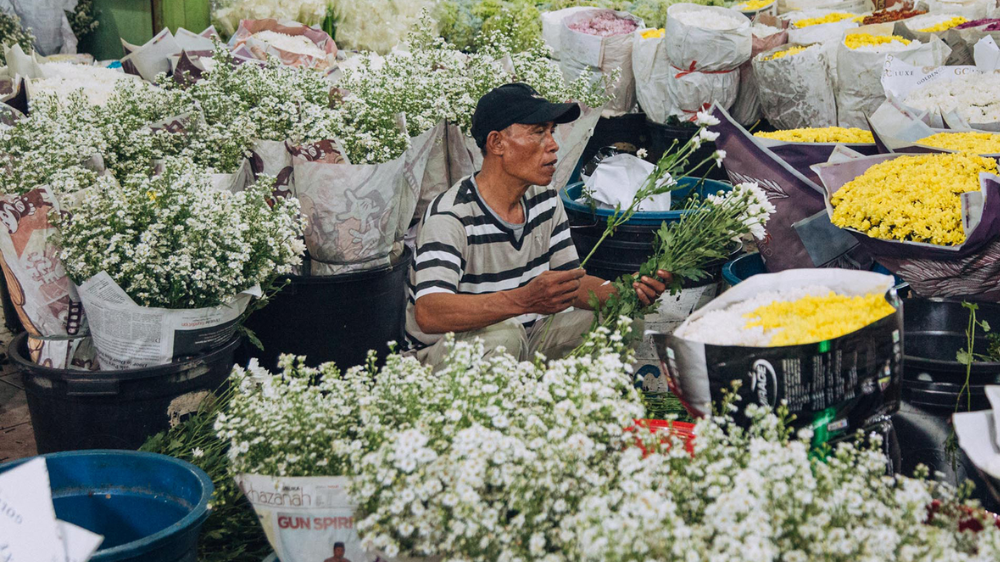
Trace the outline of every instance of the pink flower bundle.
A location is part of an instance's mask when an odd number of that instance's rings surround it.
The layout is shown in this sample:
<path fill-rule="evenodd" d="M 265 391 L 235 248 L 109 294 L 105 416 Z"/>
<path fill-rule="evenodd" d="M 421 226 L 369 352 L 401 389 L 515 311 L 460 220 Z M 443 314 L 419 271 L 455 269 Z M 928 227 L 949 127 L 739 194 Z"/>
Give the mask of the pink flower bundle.
<path fill-rule="evenodd" d="M 575 31 L 596 36 L 607 37 L 632 33 L 637 29 L 638 25 L 635 21 L 618 17 L 614 14 L 610 12 L 601 12 L 589 19 L 579 21 L 569 24 L 569 28 Z"/>

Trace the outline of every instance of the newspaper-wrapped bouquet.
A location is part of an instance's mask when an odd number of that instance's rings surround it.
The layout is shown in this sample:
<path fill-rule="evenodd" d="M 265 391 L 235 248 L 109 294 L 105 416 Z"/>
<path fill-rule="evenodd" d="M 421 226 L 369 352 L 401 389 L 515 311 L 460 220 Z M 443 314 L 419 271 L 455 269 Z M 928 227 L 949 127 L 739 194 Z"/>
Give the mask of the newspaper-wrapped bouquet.
<path fill-rule="evenodd" d="M 193 355 L 227 342 L 237 328 L 238 320 L 251 300 L 278 275 L 290 272 L 304 251 L 297 201 L 292 198 L 271 201 L 269 183 L 264 180 L 239 193 L 213 189 L 211 175 L 185 159 L 171 158 L 165 162 L 161 174 L 151 178 L 141 173 L 128 176 L 120 183 L 110 176 L 103 176 L 79 192 L 78 199 L 58 221 L 62 249 L 61 258 L 69 276 L 78 287 L 103 369 L 137 368 L 167 363 L 176 357 Z"/>
<path fill-rule="evenodd" d="M 1000 182 L 996 160 L 962 153 L 913 155 L 894 154 L 855 158 L 842 162 L 814 166 L 825 187 L 827 212 L 834 224 L 850 232 L 883 265 L 908 282 L 922 296 L 960 297 L 994 300 L 1000 296 L 998 278 L 1000 219 Z"/>

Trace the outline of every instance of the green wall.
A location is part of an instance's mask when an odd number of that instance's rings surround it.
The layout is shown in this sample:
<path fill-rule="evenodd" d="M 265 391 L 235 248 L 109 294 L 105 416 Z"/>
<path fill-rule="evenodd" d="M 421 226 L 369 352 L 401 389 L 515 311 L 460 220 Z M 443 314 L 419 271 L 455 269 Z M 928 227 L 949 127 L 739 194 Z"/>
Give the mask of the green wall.
<path fill-rule="evenodd" d="M 92 53 L 98 60 L 117 59 L 123 56 L 120 38 L 130 43 L 140 45 L 151 39 L 154 34 L 165 26 L 175 31 L 179 26 L 198 33 L 209 26 L 209 0 L 94 0 L 95 7 L 99 12 L 99 25 L 93 34 L 80 43 L 78 51 Z"/>

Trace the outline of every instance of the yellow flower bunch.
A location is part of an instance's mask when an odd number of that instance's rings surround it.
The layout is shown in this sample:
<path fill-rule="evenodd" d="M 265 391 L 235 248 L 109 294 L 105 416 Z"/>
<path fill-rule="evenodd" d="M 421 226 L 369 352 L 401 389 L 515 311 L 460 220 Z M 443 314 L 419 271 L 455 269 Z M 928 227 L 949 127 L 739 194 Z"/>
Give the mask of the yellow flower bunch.
<path fill-rule="evenodd" d="M 965 17 L 957 16 L 950 19 L 930 27 L 917 30 L 921 32 L 938 32 L 947 30 L 964 23 L 968 21 Z"/>
<path fill-rule="evenodd" d="M 787 49 L 776 52 L 768 56 L 763 58 L 764 61 L 771 60 L 779 59 L 788 56 L 794 55 L 803 51 L 809 47 L 807 46 L 794 46 Z"/>
<path fill-rule="evenodd" d="M 964 242 L 966 236 L 962 224 L 960 194 L 980 190 L 979 172 L 997 172 L 997 163 L 994 159 L 961 153 L 950 153 L 900 157 L 872 166 L 862 175 L 842 186 L 830 199 L 834 209 L 832 221 L 836 226 L 853 228 L 874 238 L 931 243 L 938 245 L 955 245 Z"/>
<path fill-rule="evenodd" d="M 665 32 L 664 28 L 652 28 L 645 30 L 640 33 L 642 39 L 659 38 L 664 37 Z"/>
<path fill-rule="evenodd" d="M 850 143 L 854 144 L 875 143 L 871 132 L 858 128 L 826 127 L 824 128 L 807 128 L 791 129 L 772 132 L 755 132 L 754 136 L 761 138 L 790 142 L 813 143 Z"/>
<path fill-rule="evenodd" d="M 865 46 L 876 46 L 890 43 L 894 40 L 906 45 L 910 44 L 910 40 L 904 38 L 896 35 L 888 35 L 878 36 L 867 33 L 851 33 L 846 35 L 845 40 L 845 44 L 848 48 L 853 50 Z"/>
<path fill-rule="evenodd" d="M 759 308 L 743 316 L 749 320 L 743 328 L 761 327 L 767 332 L 776 331 L 770 340 L 770 346 L 796 345 L 826 341 L 858 330 L 895 312 L 895 308 L 886 301 L 883 295 L 872 293 L 861 296 L 844 296 L 832 291 L 825 296 L 807 296 L 794 301 L 777 301 Z"/>
<path fill-rule="evenodd" d="M 843 20 L 855 18 L 857 14 L 838 12 L 834 12 L 823 16 L 811 18 L 805 18 L 794 23 L 795 27 L 800 28 L 823 24 L 838 22 Z"/>
<path fill-rule="evenodd" d="M 963 132 L 949 133 L 945 132 L 936 134 L 920 139 L 918 143 L 924 145 L 944 149 L 975 154 L 1000 154 L 1000 134 L 983 132 Z"/>
<path fill-rule="evenodd" d="M 736 6 L 736 10 L 751 12 L 760 10 L 774 3 L 777 0 L 751 0 L 741 3 Z"/>

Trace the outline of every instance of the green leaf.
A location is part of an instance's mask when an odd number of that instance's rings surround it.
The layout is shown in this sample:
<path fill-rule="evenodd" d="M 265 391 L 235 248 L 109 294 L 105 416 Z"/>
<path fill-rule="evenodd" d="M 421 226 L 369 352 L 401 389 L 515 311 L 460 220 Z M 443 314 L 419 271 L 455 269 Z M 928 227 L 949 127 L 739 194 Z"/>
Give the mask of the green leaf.
<path fill-rule="evenodd" d="M 967 365 L 971 365 L 974 360 L 973 356 L 967 350 L 961 349 L 956 354 L 956 359 L 960 364 Z"/>

